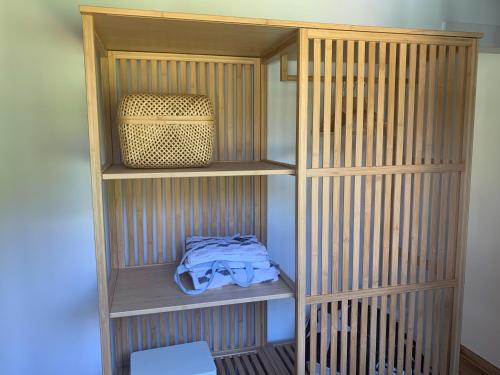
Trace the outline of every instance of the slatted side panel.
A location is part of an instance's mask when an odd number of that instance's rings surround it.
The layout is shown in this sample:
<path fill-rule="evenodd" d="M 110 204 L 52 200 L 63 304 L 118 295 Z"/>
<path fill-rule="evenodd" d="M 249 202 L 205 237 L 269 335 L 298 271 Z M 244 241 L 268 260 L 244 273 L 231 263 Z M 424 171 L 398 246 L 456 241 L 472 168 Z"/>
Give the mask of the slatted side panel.
<path fill-rule="evenodd" d="M 333 39 L 316 39 L 310 43 L 310 53 L 315 57 L 310 67 L 311 87 L 316 94 L 310 97 L 309 109 L 312 113 L 309 125 L 308 168 L 329 168 L 426 164 L 462 163 L 462 139 L 464 132 L 464 107 L 467 52 L 471 49 L 464 45 L 422 43 L 416 41 L 412 43 Z M 425 101 L 419 104 L 419 98 Z"/>
<path fill-rule="evenodd" d="M 320 348 L 317 368 L 320 373 L 323 368 L 333 369 L 342 374 L 424 374 L 447 373 L 447 362 L 448 358 L 440 340 L 451 335 L 451 326 L 447 324 L 451 316 L 445 310 L 447 288 L 414 292 L 383 295 L 352 299 L 348 298 L 325 304 L 327 308 L 321 311 L 321 305 L 315 307 L 322 312 L 319 319 L 327 321 L 318 332 L 316 346 Z M 327 345 L 321 345 L 321 341 L 325 336 Z M 395 316 L 394 311 L 398 312 Z"/>
<path fill-rule="evenodd" d="M 122 347 L 123 351 L 117 360 L 121 364 L 124 374 L 129 372 L 129 353 L 137 351 L 203 340 L 207 341 L 214 355 L 244 349 L 255 348 L 262 344 L 262 330 L 260 326 L 263 318 L 265 303 L 244 304 L 191 310 L 184 312 L 175 312 L 116 319 L 114 320 L 119 328 L 119 334 L 115 336 L 116 346 Z"/>
<path fill-rule="evenodd" d="M 308 119 L 299 125 L 307 127 L 307 150 L 305 177 L 298 171 L 298 178 L 307 178 L 307 193 L 304 198 L 307 218 L 301 229 L 306 237 L 306 246 L 298 252 L 305 265 L 303 273 L 306 279 L 305 300 L 309 308 L 311 338 L 305 345 L 309 371 L 326 374 L 329 364 L 337 361 L 340 374 L 406 373 L 448 374 L 450 353 L 450 336 L 454 290 L 458 285 L 456 270 L 461 181 L 465 169 L 464 140 L 465 128 L 464 108 L 467 65 L 471 58 L 471 45 L 449 39 L 432 40 L 417 37 L 403 41 L 393 37 L 376 39 L 371 35 L 360 33 L 334 33 L 310 31 L 305 54 L 312 57 L 308 75 L 312 75 L 307 102 Z M 424 367 L 410 367 L 411 354 L 404 351 L 405 336 L 413 334 L 425 326 L 418 347 L 428 362 Z M 381 325 L 380 350 L 379 360 L 368 362 L 371 349 L 367 344 L 376 332 L 370 332 L 378 319 Z M 435 301 L 418 310 L 415 295 L 404 291 L 429 289 Z M 337 308 L 331 309 L 333 300 L 340 300 Z"/>

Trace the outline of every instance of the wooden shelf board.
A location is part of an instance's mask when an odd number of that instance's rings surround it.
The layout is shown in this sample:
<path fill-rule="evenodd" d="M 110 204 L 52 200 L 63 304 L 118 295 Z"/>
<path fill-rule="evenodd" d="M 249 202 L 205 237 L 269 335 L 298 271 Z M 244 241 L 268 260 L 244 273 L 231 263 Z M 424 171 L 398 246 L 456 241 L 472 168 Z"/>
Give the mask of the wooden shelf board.
<path fill-rule="evenodd" d="M 124 179 L 161 178 L 192 177 L 229 176 L 248 176 L 271 175 L 291 175 L 295 174 L 295 166 L 269 161 L 216 161 L 207 167 L 199 168 L 160 169 L 138 169 L 130 168 L 120 165 L 112 165 L 103 171 L 102 176 L 103 180 Z"/>
<path fill-rule="evenodd" d="M 168 264 L 134 267 L 119 269 L 111 305 L 110 317 L 115 318 L 148 314 L 192 309 L 215 306 L 236 304 L 294 297 L 294 293 L 289 284 L 288 276 L 280 277 L 278 281 L 253 285 L 247 288 L 243 288 L 233 285 L 210 290 L 200 295 L 194 296 L 184 294 L 175 283 L 173 277 L 177 264 L 169 263 Z M 185 285 L 189 285 L 189 276 L 185 273 Z"/>

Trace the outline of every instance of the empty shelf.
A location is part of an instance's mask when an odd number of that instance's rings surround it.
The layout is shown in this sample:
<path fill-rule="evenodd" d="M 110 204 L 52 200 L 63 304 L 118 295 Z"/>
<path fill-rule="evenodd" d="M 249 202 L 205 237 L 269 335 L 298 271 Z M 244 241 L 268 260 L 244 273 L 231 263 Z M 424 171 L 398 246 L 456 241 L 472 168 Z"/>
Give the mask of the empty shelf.
<path fill-rule="evenodd" d="M 196 168 L 160 169 L 140 169 L 130 168 L 120 165 L 112 165 L 103 171 L 102 176 L 103 180 L 124 179 L 162 178 L 189 177 L 233 176 L 248 176 L 271 175 L 291 175 L 295 174 L 295 166 L 287 164 L 270 161 L 220 161 L 211 163 L 208 167 Z"/>
<path fill-rule="evenodd" d="M 245 288 L 232 285 L 209 290 L 200 295 L 194 296 L 187 295 L 180 291 L 173 278 L 177 264 L 168 264 L 144 266 L 118 269 L 111 306 L 110 318 L 116 318 L 130 316 L 217 306 L 286 298 L 290 298 L 294 296 L 290 279 L 282 273 L 278 281 L 258 284 Z M 185 284 L 189 285 L 189 276 L 185 274 Z"/>

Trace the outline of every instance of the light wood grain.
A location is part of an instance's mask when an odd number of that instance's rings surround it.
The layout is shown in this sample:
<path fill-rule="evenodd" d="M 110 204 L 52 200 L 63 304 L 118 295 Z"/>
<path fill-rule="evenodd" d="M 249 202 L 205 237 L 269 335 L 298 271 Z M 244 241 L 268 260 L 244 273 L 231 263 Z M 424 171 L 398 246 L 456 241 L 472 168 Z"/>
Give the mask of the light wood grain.
<path fill-rule="evenodd" d="M 221 162 L 213 162 L 210 166 L 202 168 L 157 169 L 133 169 L 117 165 L 110 166 L 101 173 L 104 180 L 121 179 L 137 179 L 160 178 L 206 177 L 217 176 L 248 176 L 271 175 L 292 175 L 296 172 L 294 166 L 290 165 L 287 167 L 281 163 L 279 164 L 269 161 L 238 161 L 230 162 L 223 161 Z"/>
<path fill-rule="evenodd" d="M 307 144 L 308 122 L 308 70 L 309 42 L 306 30 L 300 30 L 297 37 L 298 51 L 298 74 L 299 78 L 297 82 L 297 122 L 296 137 L 297 141 L 296 158 L 296 163 L 297 167 L 296 174 L 296 252 L 295 257 L 296 279 L 296 294 L 295 298 L 296 310 L 295 324 L 296 330 L 296 356 L 295 371 L 296 375 L 304 375 L 306 366 L 305 361 L 305 332 L 306 308 L 305 304 L 306 292 L 306 244 L 307 238 L 306 233 L 307 227 L 306 218 L 307 196 L 306 168 L 307 164 Z"/>
<path fill-rule="evenodd" d="M 93 16 L 87 15 L 82 15 L 85 72 L 87 107 L 87 111 L 89 130 L 89 138 L 91 173 L 92 199 L 96 264 L 97 268 L 97 284 L 99 296 L 99 312 L 101 356 L 103 374 L 107 375 L 111 375 L 112 371 L 110 324 L 108 317 L 109 312 L 105 247 L 104 219 L 103 214 L 103 191 L 102 182 L 98 175 L 101 167 L 99 120 L 99 113 L 97 83 L 96 50 L 94 35 L 94 21 Z"/>
<path fill-rule="evenodd" d="M 365 31 L 375 33 L 382 31 L 389 31 L 394 33 L 407 34 L 432 35 L 457 36 L 462 36 L 474 38 L 481 37 L 482 33 L 460 32 L 454 32 L 439 30 L 418 29 L 388 28 L 368 26 L 359 26 L 340 24 L 333 24 L 314 22 L 294 21 L 270 19 L 242 17 L 213 15 L 185 13 L 178 13 L 162 11 L 130 9 L 81 5 L 79 10 L 83 14 L 102 14 L 110 17 L 115 16 L 146 18 L 155 18 L 167 20 L 177 20 L 219 23 L 238 24 L 243 25 L 247 24 L 265 26 L 279 26 L 291 28 L 307 28 L 311 29 L 315 28 L 337 30 Z"/>
<path fill-rule="evenodd" d="M 182 311 L 196 308 L 243 303 L 275 299 L 289 298 L 293 296 L 293 292 L 281 278 L 275 282 L 266 283 L 253 285 L 247 288 L 243 288 L 236 286 L 229 286 L 222 288 L 210 290 L 198 296 L 189 296 L 180 291 L 173 278 L 176 264 L 155 265 L 129 268 L 119 270 L 110 315 L 113 318 L 173 311 Z M 187 278 L 183 281 L 189 286 Z"/>

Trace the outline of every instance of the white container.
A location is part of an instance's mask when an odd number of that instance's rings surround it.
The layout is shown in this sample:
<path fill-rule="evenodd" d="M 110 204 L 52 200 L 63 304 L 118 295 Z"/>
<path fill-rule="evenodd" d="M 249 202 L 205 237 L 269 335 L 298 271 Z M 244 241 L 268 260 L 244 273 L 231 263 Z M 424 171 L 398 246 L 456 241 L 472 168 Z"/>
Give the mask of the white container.
<path fill-rule="evenodd" d="M 209 348 L 207 342 L 203 341 L 196 342 L 165 347 L 131 353 L 131 375 L 216 375 L 216 368 Z"/>

